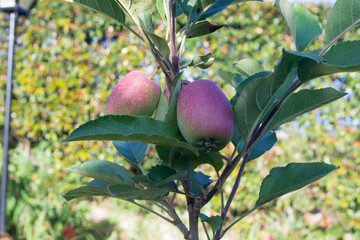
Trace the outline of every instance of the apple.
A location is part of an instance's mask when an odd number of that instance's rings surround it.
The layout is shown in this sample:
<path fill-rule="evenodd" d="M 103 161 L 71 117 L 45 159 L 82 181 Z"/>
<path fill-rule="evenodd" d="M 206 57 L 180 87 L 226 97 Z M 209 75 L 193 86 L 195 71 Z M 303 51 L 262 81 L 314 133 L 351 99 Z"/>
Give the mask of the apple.
<path fill-rule="evenodd" d="M 177 119 L 180 132 L 187 142 L 195 146 L 200 150 L 207 152 L 220 150 L 228 144 L 232 137 L 234 129 L 234 123 L 232 106 L 226 96 L 216 84 L 209 80 L 200 79 L 187 85 L 184 85 L 179 95 L 177 105 Z"/>
<path fill-rule="evenodd" d="M 157 70 L 155 70 L 150 76 L 150 80 L 144 72 L 138 70 L 134 70 L 125 75 L 114 88 L 109 97 L 106 104 L 106 114 L 124 115 L 128 115 L 135 116 L 144 115 L 151 116 L 155 110 L 157 106 L 160 99 L 161 93 L 161 88 L 159 84 L 151 79 L 155 74 Z"/>

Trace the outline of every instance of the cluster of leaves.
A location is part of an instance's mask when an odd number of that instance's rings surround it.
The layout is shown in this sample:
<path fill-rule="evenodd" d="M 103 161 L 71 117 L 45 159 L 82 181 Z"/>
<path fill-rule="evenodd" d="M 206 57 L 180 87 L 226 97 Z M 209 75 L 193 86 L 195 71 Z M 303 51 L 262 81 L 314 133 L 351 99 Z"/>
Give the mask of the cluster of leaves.
<path fill-rule="evenodd" d="M 97 116 L 100 111 L 98 106 L 105 102 L 106 92 L 98 93 L 103 89 L 109 89 L 121 73 L 129 70 L 124 62 L 134 67 L 139 65 L 140 60 L 149 63 L 143 55 L 132 57 L 139 52 L 136 48 L 137 41 L 122 32 L 120 40 L 111 39 L 97 43 L 94 39 L 103 38 L 106 29 L 111 23 L 95 15 L 76 7 L 61 9 L 65 5 L 42 0 L 36 12 L 37 17 L 42 20 L 41 24 L 34 23 L 29 32 L 22 40 L 26 42 L 30 40 L 35 42 L 39 39 L 43 39 L 33 48 L 30 44 L 28 49 L 23 52 L 17 51 L 18 57 L 25 60 L 30 56 L 36 57 L 38 66 L 30 59 L 23 65 L 18 64 L 16 72 L 20 73 L 21 77 L 16 88 L 14 107 L 16 111 L 16 118 L 14 118 L 14 128 L 19 136 L 26 136 L 33 140 L 37 140 L 42 137 L 55 141 L 63 136 L 64 132 L 68 131 L 70 125 L 75 125 Z M 270 31 L 260 37 L 255 30 L 255 26 L 265 29 L 270 21 L 284 23 L 279 15 L 279 11 L 264 4 L 258 5 L 261 10 L 250 9 L 248 4 L 240 7 L 242 14 L 240 21 L 233 17 L 229 17 L 229 27 L 241 28 L 241 31 L 228 31 L 224 29 L 211 35 L 203 37 L 204 41 L 188 41 L 190 47 L 194 45 L 194 49 L 200 49 L 199 54 L 205 54 L 209 51 L 214 53 L 217 66 L 226 70 L 232 69 L 232 62 L 245 57 L 263 58 L 265 68 L 270 70 L 280 53 L 273 51 L 285 46 L 290 49 L 290 41 L 278 42 L 285 30 L 276 25 L 270 25 Z M 104 145 L 98 143 L 70 145 L 60 145 L 55 142 L 54 149 L 67 148 L 64 155 L 63 150 L 57 150 L 58 158 L 62 158 L 65 154 L 68 161 L 74 149 L 87 149 L 87 151 L 77 151 L 73 159 L 84 160 L 92 158 L 99 158 L 99 152 L 104 153 Z M 220 21 L 227 20 L 227 15 L 234 16 L 239 13 L 238 8 L 232 7 L 226 10 L 224 15 L 215 18 Z M 54 45 L 47 46 L 46 43 L 56 40 L 62 53 L 67 56 L 66 61 L 62 61 L 61 54 L 54 56 Z M 38 118 L 46 113 L 56 113 L 48 121 L 52 124 L 40 126 Z M 47 85 L 47 75 L 55 76 L 53 79 L 54 89 L 46 89 L 47 95 L 42 94 L 43 87 Z M 53 25 L 55 36 L 44 39 L 45 34 L 38 34 L 49 30 Z M 106 42 L 112 46 L 107 54 L 105 49 L 100 43 Z M 56 75 L 60 69 L 75 75 L 69 78 L 66 74 Z M 56 104 L 52 105 L 51 101 L 43 101 L 54 95 Z M 254 22 L 246 14 L 253 16 L 258 15 L 259 21 Z M 185 55 L 191 59 L 193 53 L 187 49 Z M 141 163 L 142 156 L 134 158 L 137 164 Z M 69 18 L 62 17 L 65 12 L 73 15 Z M 225 51 L 235 52 L 239 55 L 228 55 Z M 63 107 L 63 102 L 69 98 L 69 104 Z M 87 105 L 91 101 L 89 109 L 79 108 Z M 88 42 L 95 41 L 92 45 L 85 44 L 84 39 Z M 112 159 L 111 154 L 100 158 Z M 73 49 L 69 47 L 63 50 L 64 46 L 77 46 Z M 73 63 L 80 61 L 85 64 L 78 65 Z M 79 84 L 79 78 L 83 78 L 83 84 Z M 87 18 L 85 14 L 91 14 L 91 19 Z M 315 45 L 311 45 L 308 49 L 313 50 Z M 50 111 L 44 110 L 44 106 L 51 109 Z M 124 144 L 119 142 L 114 145 L 120 148 L 119 144 Z M 122 59 L 119 60 L 119 56 L 127 56 Z M 214 74 L 210 68 L 208 74 Z M 54 131 L 50 139 L 48 134 Z M 46 9 L 46 4 L 53 6 Z M 133 45 L 123 44 L 126 43 L 136 43 Z M 199 72 L 196 68 L 190 71 Z M 30 67 L 33 71 L 25 71 Z M 74 100 L 70 100 L 78 96 L 82 96 Z M 63 123 L 69 124 L 65 128 Z M 127 51 L 120 52 L 121 48 Z M 54 9 L 61 10 L 57 13 Z M 119 150 L 125 155 L 124 150 Z M 267 16 L 270 20 L 264 20 Z M 52 63 L 57 66 L 51 67 Z M 352 108 L 357 107 L 356 103 Z M 261 28 L 256 30 L 261 32 Z M 223 59 L 225 55 L 228 59 Z M 96 63 L 92 63 L 95 58 Z M 69 84 L 74 87 L 69 88 Z M 61 92 L 61 96 L 56 92 Z M 33 126 L 39 124 L 37 128 Z M 131 154 L 126 157 L 131 158 Z"/>
<path fill-rule="evenodd" d="M 19 144 L 18 147 L 11 151 L 11 163 L 9 169 L 9 175 L 12 177 L 8 187 L 7 216 L 7 233 L 15 239 L 62 239 L 66 240 L 76 237 L 80 239 L 96 239 L 101 238 L 109 234 L 102 228 L 111 223 L 96 224 L 91 218 L 88 206 L 85 202 L 81 203 L 66 203 L 64 199 L 59 199 L 60 194 L 70 187 L 63 184 L 54 174 L 56 167 L 49 151 L 46 151 L 47 146 L 45 142 L 32 149 L 26 144 Z M 68 184 L 81 184 L 76 178 L 67 178 Z M 99 226 L 94 229 L 94 224 Z M 61 173 L 64 177 L 65 172 Z"/>
<path fill-rule="evenodd" d="M 58 162 L 66 155 L 68 162 L 85 161 L 96 156 L 113 160 L 116 152 L 108 148 L 106 143 L 98 142 L 63 145 L 58 142 L 64 138 L 72 127 L 90 119 L 95 118 L 106 110 L 103 104 L 120 75 L 137 67 L 146 67 L 147 61 L 141 63 L 140 59 L 145 55 L 144 51 L 138 51 L 139 41 L 126 34 L 121 35 L 122 41 L 118 41 L 121 28 L 117 26 L 110 20 L 97 16 L 88 18 L 90 11 L 85 11 L 77 6 L 46 0 L 38 3 L 31 13 L 31 25 L 24 35 L 19 36 L 19 41 L 23 44 L 16 48 L 15 61 L 11 127 L 14 144 L 21 139 L 27 139 L 33 146 L 42 141 L 50 142 L 49 148 Z M 5 51 L 0 54 L 0 73 L 1 82 L 0 100 L 5 106 L 6 65 L 7 55 Z M 0 108 L 0 125 L 3 125 L 5 108 Z M 0 43 L 0 48 L 6 49 L 6 41 Z M 126 43 L 132 41 L 132 46 Z M 6 17 L 2 12 L 1 17 Z M 98 156 L 100 151 L 103 156 Z"/>
<path fill-rule="evenodd" d="M 241 167 L 229 197 L 219 216 L 207 217 L 202 214 L 202 221 L 209 223 L 214 233 L 214 239 L 220 239 L 229 228 L 260 206 L 287 193 L 298 189 L 321 178 L 336 169 L 335 166 L 323 163 L 291 163 L 281 168 L 274 168 L 262 183 L 258 199 L 254 207 L 223 230 L 222 228 L 226 215 L 237 189 L 246 163 L 252 160 L 271 148 L 277 139 L 270 135 L 281 125 L 303 114 L 340 98 L 346 95 L 332 88 L 315 89 L 306 89 L 293 93 L 298 87 L 312 79 L 339 72 L 359 71 L 360 67 L 359 41 L 349 41 L 334 45 L 344 33 L 356 26 L 360 21 L 358 6 L 348 2 L 338 1 L 333 10 L 325 28 L 327 46 L 320 53 L 303 52 L 312 41 L 321 34 L 322 30 L 316 18 L 307 10 L 297 5 L 291 5 L 285 0 L 276 1 L 290 29 L 295 41 L 296 51 L 283 50 L 280 60 L 271 72 L 267 71 L 253 59 L 244 59 L 235 64 L 238 75 L 226 74 L 226 80 L 235 83 L 236 94 L 231 101 L 234 109 L 235 131 L 232 140 L 235 150 L 211 191 L 206 188 L 213 182 L 205 175 L 193 169 L 204 163 L 210 163 L 218 172 L 222 167 L 218 155 L 199 151 L 184 141 L 177 132 L 176 113 L 176 103 L 181 87 L 181 73 L 178 74 L 179 55 L 181 56 L 185 39 L 209 34 L 219 29 L 219 25 L 204 20 L 221 11 L 235 1 L 181 1 L 177 3 L 181 12 L 175 12 L 176 1 L 169 6 L 164 5 L 164 1 L 157 1 L 157 7 L 170 33 L 170 49 L 165 39 L 155 34 L 150 13 L 150 5 L 138 2 L 130 4 L 126 1 L 102 2 L 98 1 L 92 2 L 76 0 L 77 2 L 111 17 L 130 30 L 146 43 L 166 76 L 168 87 L 171 91 L 170 100 L 159 105 L 158 109 L 161 113 L 153 119 L 148 117 L 110 116 L 102 117 L 82 125 L 70 134 L 65 141 L 92 140 L 130 141 L 155 144 L 162 163 L 151 168 L 148 173 L 141 167 L 141 161 L 130 161 L 135 164 L 142 170 L 143 176 L 133 176 L 122 167 L 113 163 L 93 161 L 76 167 L 75 171 L 94 180 L 85 186 L 69 192 L 64 196 L 68 199 L 85 196 L 110 196 L 123 199 L 138 204 L 134 200 L 151 200 L 166 208 L 172 220 L 155 213 L 179 228 L 187 239 L 197 239 L 197 229 L 197 220 L 200 210 L 218 192 L 231 173 L 242 159 Z M 166 199 L 170 191 L 186 195 L 190 220 L 190 232 L 183 226 L 172 206 Z M 187 20 L 178 55 L 175 40 L 175 18 L 184 13 Z M 204 68 L 210 67 L 214 59 L 208 54 L 193 58 L 189 65 Z M 124 12 L 132 19 L 140 31 L 140 35 L 127 25 Z M 175 180 L 183 184 L 184 192 L 178 189 Z M 345 11 L 341 4 L 351 4 Z M 339 19 L 338 14 L 346 17 L 345 22 Z M 134 148 L 129 144 L 125 151 Z M 122 170 L 114 172 L 117 167 Z"/>

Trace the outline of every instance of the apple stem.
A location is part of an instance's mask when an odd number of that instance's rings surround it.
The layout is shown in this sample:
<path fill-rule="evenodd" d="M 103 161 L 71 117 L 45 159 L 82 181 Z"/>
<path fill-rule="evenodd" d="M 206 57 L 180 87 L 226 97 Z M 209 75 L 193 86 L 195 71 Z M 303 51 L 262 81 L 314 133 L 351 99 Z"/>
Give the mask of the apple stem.
<path fill-rule="evenodd" d="M 160 68 L 160 66 L 156 66 L 158 67 L 149 75 L 149 79 L 152 80 L 152 79 Z"/>

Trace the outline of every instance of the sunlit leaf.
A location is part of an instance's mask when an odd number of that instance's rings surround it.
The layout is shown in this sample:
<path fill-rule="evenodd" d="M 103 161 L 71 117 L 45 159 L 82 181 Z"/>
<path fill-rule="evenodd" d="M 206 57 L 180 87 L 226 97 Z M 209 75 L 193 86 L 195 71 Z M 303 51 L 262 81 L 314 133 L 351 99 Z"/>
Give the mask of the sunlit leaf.
<path fill-rule="evenodd" d="M 262 182 L 260 190 L 259 197 L 256 203 L 256 206 L 260 206 L 290 192 L 295 191 L 309 184 L 318 180 L 332 172 L 338 168 L 338 167 L 328 164 L 320 162 L 314 162 L 312 163 L 291 163 L 284 167 L 277 167 L 272 169 L 267 177 Z"/>
<path fill-rule="evenodd" d="M 329 43 L 343 32 L 349 27 L 356 22 L 360 20 L 360 0 L 337 0 L 331 12 L 325 27 L 326 42 Z"/>
<path fill-rule="evenodd" d="M 124 115 L 107 115 L 88 122 L 75 129 L 63 142 L 73 141 L 90 140 L 127 141 L 151 143 L 166 146 L 170 146 L 188 149 L 197 155 L 198 151 L 192 146 L 187 143 L 180 140 L 181 139 L 179 133 L 167 124 L 161 121 L 145 116 L 136 117 Z"/>
<path fill-rule="evenodd" d="M 134 185 L 131 179 L 132 175 L 128 170 L 118 164 L 103 160 L 93 160 L 81 164 L 77 164 L 70 167 L 69 169 L 83 176 L 90 177 L 105 183 L 112 184 L 120 184 L 125 183 L 130 185 Z"/>
<path fill-rule="evenodd" d="M 300 91 L 292 94 L 288 99 L 281 107 L 274 117 L 268 129 L 270 130 L 278 128 L 282 124 L 288 122 L 301 115 L 305 113 L 313 110 L 327 104 L 340 98 L 347 94 L 340 92 L 333 88 L 325 88 L 323 89 L 312 90 L 308 89 L 300 90 Z"/>

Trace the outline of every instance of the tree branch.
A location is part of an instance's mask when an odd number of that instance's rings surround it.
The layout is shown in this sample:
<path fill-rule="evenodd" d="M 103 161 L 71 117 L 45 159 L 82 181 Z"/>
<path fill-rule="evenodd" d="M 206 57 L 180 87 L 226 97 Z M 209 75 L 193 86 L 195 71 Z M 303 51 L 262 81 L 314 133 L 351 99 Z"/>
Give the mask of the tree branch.
<path fill-rule="evenodd" d="M 165 199 L 163 199 L 163 202 L 166 207 L 169 211 L 170 214 L 174 221 L 172 222 L 182 233 L 185 236 L 189 235 L 189 231 L 180 218 L 177 213 L 174 207 Z"/>
<path fill-rule="evenodd" d="M 158 216 L 168 222 L 172 224 L 175 224 L 173 223 L 175 222 L 170 219 L 153 210 L 138 203 L 134 201 L 129 201 L 132 203 L 148 211 L 149 211 L 154 214 Z"/>
<path fill-rule="evenodd" d="M 250 147 L 246 152 L 244 157 L 242 161 L 242 163 L 237 176 L 232 190 L 228 199 L 225 207 L 221 214 L 221 217 L 223 220 L 220 227 L 217 231 L 215 237 L 215 239 L 219 239 L 221 238 L 220 234 L 221 235 L 222 228 L 225 220 L 226 215 L 229 209 L 235 195 L 240 183 L 245 167 L 245 166 L 252 151 L 254 147 Z"/>
<path fill-rule="evenodd" d="M 326 53 L 327 50 L 334 44 L 343 36 L 349 31 L 353 28 L 358 24 L 360 23 L 360 19 L 359 19 L 356 21 L 350 26 L 346 29 L 339 35 L 335 38 L 323 49 L 319 55 L 321 56 Z"/>
<path fill-rule="evenodd" d="M 177 52 L 176 35 L 176 8 L 177 0 L 171 0 L 170 18 L 170 22 L 169 24 L 170 28 L 171 52 L 171 56 L 173 72 L 174 76 L 179 73 L 179 60 Z"/>

